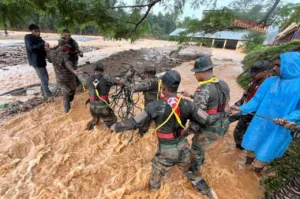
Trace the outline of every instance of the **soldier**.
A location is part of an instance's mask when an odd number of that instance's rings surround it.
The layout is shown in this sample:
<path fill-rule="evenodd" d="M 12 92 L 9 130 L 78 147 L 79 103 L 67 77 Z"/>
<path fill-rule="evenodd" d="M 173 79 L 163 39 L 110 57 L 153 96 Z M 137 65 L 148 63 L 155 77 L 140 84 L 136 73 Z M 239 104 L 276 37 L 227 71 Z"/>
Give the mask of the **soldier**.
<path fill-rule="evenodd" d="M 241 99 L 234 104 L 239 107 L 247 103 L 252 99 L 259 87 L 269 76 L 270 63 L 266 61 L 256 61 L 251 67 L 249 71 L 249 75 L 252 79 L 252 81 L 244 93 Z M 243 148 L 241 145 L 242 140 L 245 133 L 253 117 L 254 116 L 247 114 L 249 115 L 243 115 L 239 116 L 239 120 L 235 128 L 233 133 L 235 142 L 236 144 L 236 148 L 243 150 Z"/>
<path fill-rule="evenodd" d="M 73 65 L 74 70 L 77 70 L 78 60 L 79 59 L 78 54 L 81 57 L 83 57 L 83 53 L 80 49 L 78 44 L 71 36 L 71 32 L 70 34 L 69 30 L 65 29 L 63 32 L 63 35 L 65 35 L 61 38 L 67 40 L 68 44 L 67 45 L 67 50 L 69 57 L 69 58 Z"/>
<path fill-rule="evenodd" d="M 118 120 L 112 109 L 110 108 L 108 99 L 111 86 L 118 84 L 124 84 L 124 80 L 119 78 L 113 77 L 107 74 L 103 74 L 104 70 L 104 67 L 102 63 L 98 62 L 94 68 L 94 73 L 91 77 L 83 74 L 79 74 L 77 71 L 77 76 L 84 86 L 88 89 L 89 93 L 89 98 L 87 103 L 90 103 L 90 112 L 92 116 L 92 120 L 88 123 L 87 130 L 92 130 L 99 121 L 99 119 L 102 119 L 107 127 L 109 127 Z"/>
<path fill-rule="evenodd" d="M 194 99 L 194 102 L 198 107 L 207 112 L 207 114 L 212 115 L 224 112 L 229 107 L 228 104 L 230 97 L 230 91 L 227 83 L 221 80 L 214 76 L 213 71 L 214 66 L 210 57 L 204 55 L 195 61 L 194 68 L 190 71 L 195 72 L 195 76 L 199 83 L 194 95 L 189 94 L 187 91 L 183 91 L 183 95 Z M 192 142 L 192 168 L 191 168 L 193 172 L 198 172 L 204 160 L 204 155 L 205 151 L 213 142 L 217 140 L 224 135 L 228 131 L 229 125 L 229 121 L 225 118 L 221 118 L 218 122 L 212 125 L 203 124 L 199 124 L 193 121 L 192 120 L 190 125 L 186 131 L 189 134 L 194 132 L 194 136 Z"/>
<path fill-rule="evenodd" d="M 52 63 L 53 65 L 56 76 L 56 81 L 58 85 L 60 88 L 61 93 L 63 96 L 63 100 L 65 112 L 68 113 L 71 107 L 70 103 L 73 101 L 76 89 L 75 76 L 75 70 L 74 70 L 71 62 L 68 58 L 68 54 L 66 50 L 67 46 L 67 41 L 63 39 L 60 39 L 58 44 L 58 48 L 51 50 L 50 50 L 48 45 L 47 47 L 47 55 L 48 61 Z"/>
<path fill-rule="evenodd" d="M 150 176 L 150 187 L 153 189 L 159 189 L 161 185 L 161 180 L 163 176 L 165 176 L 172 166 L 177 165 L 182 172 L 187 176 L 197 190 L 211 198 L 214 198 L 214 192 L 205 181 L 205 180 L 189 171 L 190 165 L 190 152 L 187 140 L 183 130 L 188 118 L 203 124 L 208 124 L 210 125 L 217 121 L 219 118 L 224 116 L 224 114 L 209 115 L 199 108 L 196 108 L 195 104 L 192 102 L 177 96 L 177 92 L 181 79 L 180 75 L 177 71 L 171 70 L 166 73 L 162 78 L 162 91 L 164 98 L 158 100 L 148 104 L 140 114 L 132 118 L 120 122 L 111 126 L 111 130 L 117 132 L 138 128 L 154 120 L 156 127 L 156 133 L 158 137 L 158 150 L 155 156 L 152 160 L 152 168 Z"/>
<path fill-rule="evenodd" d="M 143 80 L 139 82 L 134 82 L 134 84 L 130 85 L 127 82 L 125 85 L 130 88 L 131 92 L 143 92 L 144 96 L 144 103 L 143 108 L 149 104 L 151 102 L 158 100 L 160 96 L 159 95 L 159 84 L 159 79 L 155 76 L 156 74 L 156 68 L 152 66 L 149 66 L 144 69 Z M 147 125 L 142 126 L 144 127 L 139 128 L 139 133 L 142 137 L 148 130 L 150 125 L 150 123 Z"/>
<path fill-rule="evenodd" d="M 298 173 L 293 177 L 294 178 L 276 191 L 270 195 L 269 199 L 295 199 L 300 198 L 300 173 Z M 292 137 L 295 139 L 297 145 L 300 145 L 300 125 L 294 124 L 296 123 L 286 121 L 286 119 L 282 118 L 284 119 L 278 119 L 274 121 L 276 124 L 283 125 L 288 129 L 291 130 Z"/>

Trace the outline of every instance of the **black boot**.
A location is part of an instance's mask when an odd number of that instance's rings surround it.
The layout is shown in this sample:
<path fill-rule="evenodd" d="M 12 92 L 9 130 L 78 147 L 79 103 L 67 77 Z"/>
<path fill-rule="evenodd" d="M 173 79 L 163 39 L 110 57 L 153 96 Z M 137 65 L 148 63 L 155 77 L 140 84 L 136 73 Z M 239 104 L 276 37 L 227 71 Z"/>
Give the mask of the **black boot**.
<path fill-rule="evenodd" d="M 70 102 L 68 100 L 64 100 L 64 108 L 66 113 L 68 113 L 71 107 L 70 106 Z"/>

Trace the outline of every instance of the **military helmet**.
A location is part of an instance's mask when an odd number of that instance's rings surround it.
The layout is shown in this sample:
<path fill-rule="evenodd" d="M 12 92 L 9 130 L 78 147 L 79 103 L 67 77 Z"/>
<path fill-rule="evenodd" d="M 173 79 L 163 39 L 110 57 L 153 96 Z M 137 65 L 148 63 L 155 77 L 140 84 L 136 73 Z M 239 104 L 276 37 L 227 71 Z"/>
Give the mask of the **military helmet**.
<path fill-rule="evenodd" d="M 156 74 L 156 67 L 154 66 L 146 66 L 144 69 L 144 73 Z"/>

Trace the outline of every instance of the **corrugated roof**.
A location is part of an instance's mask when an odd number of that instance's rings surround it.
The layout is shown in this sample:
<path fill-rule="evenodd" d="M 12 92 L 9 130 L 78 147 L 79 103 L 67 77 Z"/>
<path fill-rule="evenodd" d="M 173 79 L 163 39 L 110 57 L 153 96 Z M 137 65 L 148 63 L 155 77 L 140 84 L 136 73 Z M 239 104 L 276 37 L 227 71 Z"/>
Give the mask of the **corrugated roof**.
<path fill-rule="evenodd" d="M 199 32 L 193 34 L 189 34 L 186 36 L 190 37 L 203 38 L 217 39 L 221 39 L 238 40 L 247 40 L 243 37 L 248 34 L 249 34 L 249 31 L 240 31 L 236 32 L 232 31 L 219 31 L 213 34 L 206 34 Z M 181 28 L 179 28 L 173 31 L 173 32 L 168 35 L 172 36 L 179 36 L 180 33 L 185 31 L 187 29 Z"/>

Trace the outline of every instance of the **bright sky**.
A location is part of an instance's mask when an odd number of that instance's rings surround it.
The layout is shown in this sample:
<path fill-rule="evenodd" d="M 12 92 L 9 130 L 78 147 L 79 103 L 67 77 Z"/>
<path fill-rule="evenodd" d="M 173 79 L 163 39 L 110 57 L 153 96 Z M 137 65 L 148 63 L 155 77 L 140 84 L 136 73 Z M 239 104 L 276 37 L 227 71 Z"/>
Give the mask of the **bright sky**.
<path fill-rule="evenodd" d="M 179 18 L 182 19 L 185 17 L 199 18 L 199 20 L 202 16 L 203 9 L 204 10 L 210 9 L 212 8 L 202 6 L 198 9 L 194 10 L 195 9 L 191 8 L 189 3 L 187 3 L 191 1 L 185 1 L 187 2 L 184 8 L 183 15 Z M 152 13 L 158 14 L 159 12 L 164 13 L 166 12 L 165 8 L 162 6 L 158 4 L 156 4 L 152 9 Z M 217 7 L 220 8 L 228 5 L 234 0 L 218 0 L 217 3 Z M 300 3 L 300 0 L 281 0 L 282 3 Z M 123 0 L 126 4 L 130 5 L 134 5 L 134 0 Z"/>

